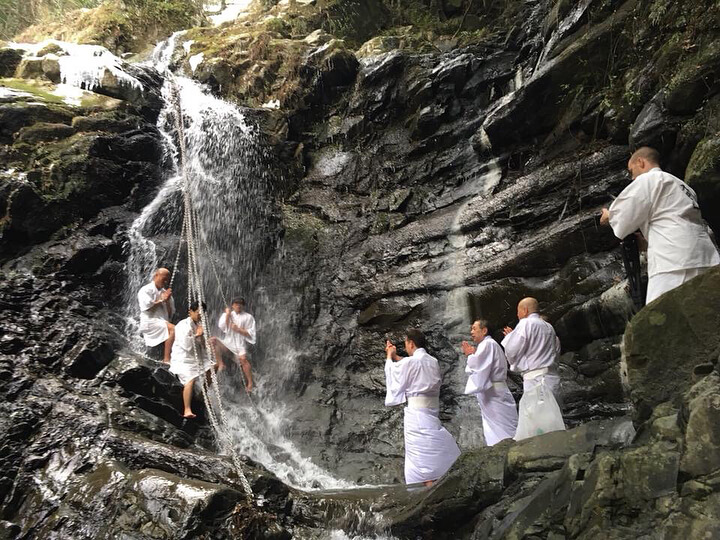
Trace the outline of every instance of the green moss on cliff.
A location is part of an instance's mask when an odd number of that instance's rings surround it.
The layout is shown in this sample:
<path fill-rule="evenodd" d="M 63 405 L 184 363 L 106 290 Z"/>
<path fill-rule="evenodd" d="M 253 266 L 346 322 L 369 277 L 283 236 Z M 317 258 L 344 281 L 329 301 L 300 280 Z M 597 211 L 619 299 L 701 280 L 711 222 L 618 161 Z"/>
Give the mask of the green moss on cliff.
<path fill-rule="evenodd" d="M 102 45 L 117 53 L 142 51 L 173 32 L 199 24 L 204 20 L 201 0 L 126 0 L 119 2 L 106 0 L 97 8 L 70 12 L 62 20 L 46 20 L 25 30 L 15 39 L 19 41 L 36 42 L 51 38 L 82 43 L 89 43 Z"/>

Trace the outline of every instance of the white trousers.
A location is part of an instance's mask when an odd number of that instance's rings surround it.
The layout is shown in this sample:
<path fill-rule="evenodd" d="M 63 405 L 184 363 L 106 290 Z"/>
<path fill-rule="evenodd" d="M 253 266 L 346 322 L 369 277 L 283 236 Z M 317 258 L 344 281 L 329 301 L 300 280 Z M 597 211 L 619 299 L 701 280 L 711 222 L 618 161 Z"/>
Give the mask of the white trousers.
<path fill-rule="evenodd" d="M 416 408 L 406 407 L 404 412 L 405 466 L 405 479 L 407 484 L 436 480 L 445 474 L 460 455 L 460 451 L 453 437 L 442 425 L 438 417 L 438 409 Z"/>
<path fill-rule="evenodd" d="M 663 294 L 700 275 L 713 267 L 702 267 L 659 273 L 649 277 L 646 298 L 646 304 L 648 304 Z"/>

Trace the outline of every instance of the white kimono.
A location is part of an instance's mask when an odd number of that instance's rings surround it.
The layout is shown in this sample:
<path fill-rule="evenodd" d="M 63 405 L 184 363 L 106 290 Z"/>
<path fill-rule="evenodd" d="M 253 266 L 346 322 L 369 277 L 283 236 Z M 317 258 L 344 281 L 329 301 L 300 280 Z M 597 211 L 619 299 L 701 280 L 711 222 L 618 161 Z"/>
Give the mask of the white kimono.
<path fill-rule="evenodd" d="M 140 310 L 140 322 L 139 329 L 143 336 L 147 346 L 152 347 L 164 342 L 168 339 L 169 335 L 167 324 L 171 317 L 174 311 L 174 301 L 172 297 L 166 302 L 155 304 L 160 298 L 160 296 L 166 289 L 157 289 L 153 281 L 141 288 L 138 294 L 138 299 Z"/>
<path fill-rule="evenodd" d="M 680 179 L 657 167 L 635 178 L 621 193 L 609 208 L 611 226 L 615 235 L 622 239 L 639 229 L 648 241 L 648 272 L 649 278 L 646 302 L 650 302 L 662 294 L 678 286 L 712 266 L 720 264 L 720 257 L 709 235 L 706 224 L 702 219 L 695 192 Z"/>
<path fill-rule="evenodd" d="M 550 431 L 565 429 L 556 395 L 560 384 L 559 376 L 554 371 L 560 351 L 560 343 L 552 325 L 542 319 L 536 312 L 521 320 L 516 328 L 504 338 L 502 342 L 511 370 L 523 372 L 523 394 L 519 405 L 518 426 L 515 436 L 516 440 Z"/>
<path fill-rule="evenodd" d="M 170 371 L 177 376 L 183 386 L 212 367 L 215 363 L 214 359 L 209 358 L 202 338 L 196 343 L 197 351 L 197 359 L 196 359 L 193 342 L 198 325 L 189 317 L 179 322 L 175 328 L 176 333 L 171 352 Z M 198 359 L 202 362 L 203 366 L 201 370 L 198 364 Z"/>
<path fill-rule="evenodd" d="M 244 335 L 231 329 L 227 322 L 227 317 L 224 312 L 219 319 L 218 325 L 220 329 L 224 334 L 222 341 L 225 346 L 237 355 L 243 355 L 247 353 L 247 344 L 256 344 L 256 329 L 255 320 L 253 316 L 247 312 L 237 313 L 231 310 L 230 314 L 232 323 L 248 331 L 250 336 L 244 336 Z"/>
<path fill-rule="evenodd" d="M 477 346 L 475 353 L 468 356 L 465 372 L 469 374 L 464 394 L 475 394 L 482 413 L 483 432 L 487 445 L 491 446 L 505 439 L 512 438 L 516 432 L 518 420 L 518 414 L 515 401 L 506 383 L 507 373 L 507 361 L 503 350 L 492 337 L 486 336 Z"/>
<path fill-rule="evenodd" d="M 405 479 L 407 484 L 436 480 L 445 474 L 460 455 L 460 451 L 453 437 L 442 425 L 439 419 L 439 409 L 435 407 L 430 408 L 416 404 L 414 398 L 426 398 L 437 405 L 441 383 L 441 378 L 438 362 L 423 349 L 419 347 L 412 356 L 394 362 L 388 359 L 385 366 L 386 384 L 385 406 L 398 405 L 409 401 L 404 413 L 405 465 Z"/>

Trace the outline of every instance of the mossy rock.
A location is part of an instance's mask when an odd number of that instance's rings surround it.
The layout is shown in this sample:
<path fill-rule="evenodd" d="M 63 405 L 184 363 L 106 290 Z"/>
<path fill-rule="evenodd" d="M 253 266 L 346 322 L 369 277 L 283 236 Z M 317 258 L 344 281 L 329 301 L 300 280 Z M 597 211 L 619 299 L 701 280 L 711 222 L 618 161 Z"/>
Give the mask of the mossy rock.
<path fill-rule="evenodd" d="M 0 77 L 12 77 L 23 56 L 22 51 L 11 48 L 2 48 L 0 51 Z"/>
<path fill-rule="evenodd" d="M 716 267 L 677 288 L 666 293 L 643 308 L 628 325 L 624 334 L 622 365 L 623 379 L 635 408 L 635 420 L 642 423 L 649 418 L 654 407 L 669 400 L 679 406 L 685 392 L 690 389 L 694 381 L 694 370 L 699 365 L 706 365 L 717 358 L 720 341 L 720 310 L 720 267 Z"/>
<path fill-rule="evenodd" d="M 666 106 L 669 112 L 676 114 L 686 114 L 695 112 L 709 94 L 720 85 L 720 40 L 712 42 L 705 46 L 696 54 L 688 57 L 677 67 L 673 69 L 675 73 L 667 88 Z"/>
<path fill-rule="evenodd" d="M 323 29 L 336 36 L 357 46 L 379 33 L 390 21 L 390 13 L 381 0 L 319 0 L 318 5 L 323 15 Z"/>
<path fill-rule="evenodd" d="M 697 193 L 703 215 L 715 232 L 716 236 L 720 235 L 720 133 L 715 136 L 703 139 L 695 148 L 685 173 L 685 180 Z"/>

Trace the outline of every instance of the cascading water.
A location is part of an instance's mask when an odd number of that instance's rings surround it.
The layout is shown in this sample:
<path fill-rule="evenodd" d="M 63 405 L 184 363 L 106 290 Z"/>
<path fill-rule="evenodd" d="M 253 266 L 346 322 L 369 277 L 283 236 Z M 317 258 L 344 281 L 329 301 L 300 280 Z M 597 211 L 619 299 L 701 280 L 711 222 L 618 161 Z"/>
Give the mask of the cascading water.
<path fill-rule="evenodd" d="M 257 320 L 263 356 L 255 366 L 257 376 L 253 404 L 245 397 L 241 382 L 221 373 L 220 380 L 230 433 L 237 452 L 262 464 L 288 484 L 305 489 L 345 489 L 359 487 L 334 477 L 302 455 L 286 435 L 285 412 L 289 406 L 282 399 L 282 388 L 294 375 L 296 353 L 288 337 L 289 315 L 272 297 L 272 287 L 256 290 L 268 249 L 277 248 L 271 195 L 270 156 L 254 124 L 242 110 L 207 93 L 194 81 L 172 75 L 168 70 L 176 46 L 180 44 L 183 32 L 178 32 L 157 47 L 149 65 L 167 74 L 163 94 L 165 104 L 157 123 L 165 142 L 166 180 L 150 203 L 145 206 L 128 231 L 127 262 L 126 332 L 131 345 L 140 355 L 145 353 L 137 328 L 137 290 L 149 280 L 157 266 L 172 266 L 178 252 L 182 219 L 183 174 L 187 174 L 200 232 L 200 270 L 211 319 L 215 321 L 231 295 L 242 295 L 247 299 L 250 310 L 257 304 L 264 320 Z M 63 85 L 76 91 L 97 89 L 108 71 L 118 83 L 138 90 L 143 84 L 124 71 L 124 62 L 103 48 L 54 42 L 67 53 L 61 64 Z M 389 536 L 375 533 L 383 529 L 381 515 L 360 503 L 336 509 L 326 517 L 331 526 L 327 538 L 339 540 L 391 540 Z M 181 256 L 173 291 L 179 316 L 186 310 L 187 278 L 184 274 L 185 265 Z M 173 84 L 179 96 L 185 140 L 184 170 L 180 165 L 176 107 L 173 101 Z M 30 55 L 44 45 L 27 46 Z M 272 280 L 281 282 L 281 275 Z"/>
<path fill-rule="evenodd" d="M 181 188 L 184 173 L 190 181 L 191 197 L 197 213 L 201 242 L 197 247 L 201 255 L 202 282 L 212 320 L 216 320 L 231 296 L 244 295 L 250 308 L 259 300 L 254 293 L 265 252 L 274 242 L 272 219 L 271 215 L 269 154 L 260 142 L 255 128 L 241 110 L 204 92 L 196 82 L 169 74 L 163 91 L 165 105 L 157 125 L 165 137 L 168 155 L 172 157 L 167 179 L 153 201 L 144 208 L 129 230 L 128 297 L 126 300 L 130 322 L 136 320 L 136 291 L 148 281 L 155 267 L 172 265 L 177 249 L 182 219 Z M 254 407 L 246 400 L 239 381 L 224 380 L 224 395 L 230 431 L 233 434 L 237 451 L 263 464 L 288 484 L 304 488 L 350 487 L 350 484 L 336 479 L 301 454 L 283 434 L 285 405 L 270 397 L 276 394 L 274 386 L 283 383 L 283 377 L 262 377 L 262 371 L 287 373 L 287 366 L 293 366 L 291 348 L 283 344 L 280 334 L 263 336 L 263 329 L 275 326 L 267 321 L 258 320 L 259 340 L 279 339 L 276 347 L 265 347 L 265 364 L 277 363 L 280 369 L 261 370 L 254 393 Z M 176 85 L 184 122 L 186 156 L 184 156 L 185 170 L 181 170 L 172 85 Z M 156 48 L 155 64 L 160 68 L 167 67 L 179 33 Z M 183 263 L 174 284 L 174 295 L 179 312 L 185 305 Z M 127 330 L 140 348 L 134 323 Z M 264 296 L 263 303 L 272 300 Z"/>

